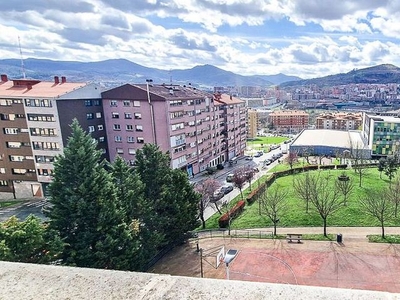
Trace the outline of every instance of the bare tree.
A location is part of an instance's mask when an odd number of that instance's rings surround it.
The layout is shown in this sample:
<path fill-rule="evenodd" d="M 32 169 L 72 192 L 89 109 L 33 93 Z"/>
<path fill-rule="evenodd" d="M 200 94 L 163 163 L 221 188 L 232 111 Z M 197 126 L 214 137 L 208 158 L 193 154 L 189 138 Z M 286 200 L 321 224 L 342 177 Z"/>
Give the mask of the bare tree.
<path fill-rule="evenodd" d="M 308 165 L 309 163 L 310 165 L 310 163 L 309 159 L 311 155 L 312 155 L 314 151 L 313 147 L 303 147 L 301 150 L 301 156 L 303 156 L 306 160 Z"/>
<path fill-rule="evenodd" d="M 249 188 L 251 192 L 251 183 L 255 175 L 255 173 L 254 168 L 250 167 L 251 166 L 247 166 L 243 168 L 245 169 L 243 170 L 246 181 L 249 183 Z"/>
<path fill-rule="evenodd" d="M 194 188 L 195 188 L 196 193 L 197 191 L 201 196 L 198 206 L 199 206 L 199 217 L 202 223 L 202 228 L 205 229 L 205 216 L 204 218 L 205 209 L 210 205 L 214 192 L 220 187 L 220 183 L 216 180 L 211 178 L 209 178 L 205 180 L 196 184 Z M 217 203 L 215 201 L 215 205 L 219 213 L 221 214 L 221 211 L 220 211 Z"/>
<path fill-rule="evenodd" d="M 294 164 L 298 162 L 298 156 L 296 152 L 290 151 L 287 157 L 286 156 L 286 161 L 289 165 L 291 170 L 293 169 Z"/>
<path fill-rule="evenodd" d="M 354 189 L 354 184 L 352 179 L 344 172 L 339 176 L 339 177 L 335 183 L 336 184 L 336 188 L 343 194 L 344 198 L 344 203 L 345 207 L 347 205 L 347 201 Z"/>
<path fill-rule="evenodd" d="M 310 176 L 309 172 L 305 172 L 305 173 L 297 175 L 294 179 L 293 186 L 295 192 L 298 197 L 306 203 L 306 213 L 308 213 L 309 209 L 309 204 L 311 197 L 311 187 L 312 183 L 311 180 L 315 178 Z"/>
<path fill-rule="evenodd" d="M 234 171 L 234 175 L 232 181 L 234 186 L 240 190 L 241 197 L 243 200 L 243 194 L 242 190 L 246 182 L 245 169 L 243 168 L 239 168 Z"/>
<path fill-rule="evenodd" d="M 274 235 L 277 236 L 277 224 L 279 221 L 281 212 L 285 210 L 287 206 L 287 199 L 288 191 L 284 189 L 277 185 L 273 188 L 266 189 L 262 195 L 261 194 L 260 200 L 262 203 L 262 212 L 270 219 L 273 224 L 274 228 Z"/>
<path fill-rule="evenodd" d="M 396 177 L 396 178 L 387 188 L 385 195 L 394 205 L 394 215 L 396 219 L 397 217 L 398 207 L 400 203 L 400 178 L 398 177 Z"/>
<path fill-rule="evenodd" d="M 323 221 L 324 232 L 324 236 L 327 236 L 327 230 L 326 232 L 327 222 L 327 218 L 334 213 L 341 207 L 343 206 L 343 201 L 340 196 L 340 191 L 336 188 L 334 184 L 330 184 L 329 177 L 324 177 L 319 174 L 318 175 L 314 175 L 310 174 L 311 182 L 310 186 L 311 192 L 311 196 L 310 201 L 316 209 Z"/>
<path fill-rule="evenodd" d="M 356 174 L 358 174 L 359 178 L 359 187 L 362 187 L 362 176 L 367 173 L 368 167 L 366 164 L 366 152 L 364 148 L 361 144 L 357 143 L 357 144 L 351 146 L 351 150 L 350 154 L 352 159 L 352 166 Z"/>
<path fill-rule="evenodd" d="M 381 226 L 382 231 L 381 235 L 384 240 L 385 237 L 385 229 L 384 225 L 387 220 L 392 216 L 393 212 L 392 204 L 390 200 L 384 195 L 383 191 L 368 190 L 363 197 L 360 198 L 360 204 L 362 208 L 365 212 L 378 220 Z"/>

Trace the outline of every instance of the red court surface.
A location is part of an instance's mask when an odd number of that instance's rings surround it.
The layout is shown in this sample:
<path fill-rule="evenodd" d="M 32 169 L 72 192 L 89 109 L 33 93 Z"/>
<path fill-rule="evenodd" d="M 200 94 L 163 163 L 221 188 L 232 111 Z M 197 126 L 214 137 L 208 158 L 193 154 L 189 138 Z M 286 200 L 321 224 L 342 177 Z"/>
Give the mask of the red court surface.
<path fill-rule="evenodd" d="M 383 291 L 400 293 L 400 245 L 379 244 L 369 243 L 364 239 L 353 239 L 343 244 L 339 244 L 335 242 L 307 241 L 300 243 L 289 243 L 284 240 L 217 239 L 205 239 L 199 241 L 199 248 L 204 249 L 204 258 L 200 259 L 196 244 L 192 242 L 177 248 L 163 258 L 151 271 L 155 273 L 161 273 L 174 275 L 200 277 L 201 271 L 201 260 L 203 267 L 203 276 L 207 278 L 227 279 L 227 270 L 225 264 L 221 263 L 219 267 L 215 269 L 217 250 L 223 245 L 226 251 L 230 249 L 236 249 L 240 251 L 229 267 L 229 280 L 253 281 L 286 284 L 318 286 Z"/>

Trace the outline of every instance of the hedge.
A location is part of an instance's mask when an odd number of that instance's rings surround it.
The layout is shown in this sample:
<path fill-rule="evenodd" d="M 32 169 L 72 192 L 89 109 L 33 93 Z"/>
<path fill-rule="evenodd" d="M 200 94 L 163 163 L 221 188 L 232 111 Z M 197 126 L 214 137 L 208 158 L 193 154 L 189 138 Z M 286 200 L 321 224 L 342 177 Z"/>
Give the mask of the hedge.
<path fill-rule="evenodd" d="M 242 212 L 245 205 L 245 201 L 241 200 L 237 202 L 236 205 L 223 215 L 219 218 L 219 226 L 220 228 L 224 228 L 228 226 L 230 221 L 231 220 L 237 217 Z"/>

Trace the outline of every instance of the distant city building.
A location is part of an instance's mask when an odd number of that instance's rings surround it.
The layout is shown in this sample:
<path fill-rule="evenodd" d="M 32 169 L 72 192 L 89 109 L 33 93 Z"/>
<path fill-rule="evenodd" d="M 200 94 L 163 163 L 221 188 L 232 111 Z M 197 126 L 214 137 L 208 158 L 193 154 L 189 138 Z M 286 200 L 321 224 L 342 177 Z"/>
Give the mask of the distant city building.
<path fill-rule="evenodd" d="M 363 117 L 363 130 L 364 136 L 367 141 L 369 147 L 372 151 L 372 155 L 377 157 L 381 156 L 385 156 L 397 154 L 400 152 L 400 118 L 391 116 L 380 116 L 365 114 L 364 112 Z"/>
<path fill-rule="evenodd" d="M 362 113 L 344 112 L 339 112 L 337 113 L 324 113 L 320 115 L 316 118 L 316 129 L 323 129 L 344 130 L 360 130 L 362 126 Z"/>
<path fill-rule="evenodd" d="M 257 135 L 259 128 L 259 123 L 258 114 L 257 110 L 251 109 L 249 109 L 248 112 L 248 130 L 247 134 L 248 138 L 253 138 L 257 137 Z"/>
<path fill-rule="evenodd" d="M 300 132 L 303 128 L 304 129 L 308 128 L 309 120 L 309 115 L 305 111 L 297 110 L 278 110 L 269 114 L 270 122 L 275 130 L 279 132 L 294 133 Z"/>

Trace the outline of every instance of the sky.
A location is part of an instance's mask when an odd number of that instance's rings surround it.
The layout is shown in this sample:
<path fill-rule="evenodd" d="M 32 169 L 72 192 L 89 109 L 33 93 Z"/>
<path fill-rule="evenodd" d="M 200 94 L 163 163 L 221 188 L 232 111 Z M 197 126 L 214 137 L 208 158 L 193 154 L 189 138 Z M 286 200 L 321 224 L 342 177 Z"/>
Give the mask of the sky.
<path fill-rule="evenodd" d="M 87 62 L 123 58 L 147 67 L 163 69 L 187 69 L 200 65 L 209 64 L 242 75 L 272 75 L 280 73 L 307 78 L 312 78 L 341 73 L 381 64 L 393 64 L 400 67 L 400 1 L 395 0 L 180 0 L 11 0 L 2 2 L 0 6 L 0 58 L 22 58 L 33 58 Z"/>

